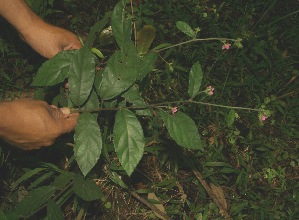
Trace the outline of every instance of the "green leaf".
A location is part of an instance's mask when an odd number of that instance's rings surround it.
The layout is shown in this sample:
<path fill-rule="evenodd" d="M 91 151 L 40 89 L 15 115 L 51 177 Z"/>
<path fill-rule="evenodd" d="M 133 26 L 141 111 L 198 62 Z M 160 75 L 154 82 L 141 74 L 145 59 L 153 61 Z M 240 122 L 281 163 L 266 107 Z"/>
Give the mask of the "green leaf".
<path fill-rule="evenodd" d="M 59 106 L 59 105 L 64 107 L 68 106 L 68 99 L 65 89 L 62 87 L 61 86 L 59 94 L 55 97 L 54 98 L 52 101 L 52 104 L 58 106 Z"/>
<path fill-rule="evenodd" d="M 14 212 L 19 214 L 19 215 L 27 218 L 29 217 L 36 212 L 39 208 L 45 204 L 55 191 L 55 187 L 51 186 L 43 186 L 29 192 L 28 196 L 21 200 L 21 202 L 16 205 L 14 211 Z"/>
<path fill-rule="evenodd" d="M 91 51 L 88 47 L 83 46 L 75 55 L 72 64 L 72 72 L 70 72 L 69 77 L 69 84 L 70 96 L 71 100 L 76 106 L 80 106 L 81 105 L 86 101 L 89 96 L 94 82 L 95 70 L 95 60 L 94 56 Z"/>
<path fill-rule="evenodd" d="M 69 182 L 73 180 L 74 176 L 74 173 L 69 172 L 65 171 L 67 172 L 62 173 L 58 176 L 55 179 L 52 185 L 60 189 L 63 189 Z"/>
<path fill-rule="evenodd" d="M 100 104 L 98 96 L 95 90 L 93 89 L 86 103 L 81 109 L 84 110 L 89 111 L 93 110 L 98 109 Z M 98 112 L 95 112 L 91 114 L 96 118 L 97 118 L 98 114 Z"/>
<path fill-rule="evenodd" d="M 95 54 L 100 58 L 104 59 L 104 56 L 100 50 L 96 48 L 93 48 L 91 49 L 94 54 Z"/>
<path fill-rule="evenodd" d="M 116 115 L 113 136 L 114 134 L 114 146 L 118 157 L 124 169 L 130 177 L 143 155 L 145 144 L 143 132 L 141 125 L 134 113 L 128 110 L 119 110 Z"/>
<path fill-rule="evenodd" d="M 85 180 L 82 176 L 78 175 L 76 175 L 74 181 L 73 189 L 76 195 L 83 199 L 85 201 L 91 201 L 96 200 L 104 196 L 103 195 L 103 194 L 99 187 L 98 187 L 94 181 L 90 180 Z"/>
<path fill-rule="evenodd" d="M 35 169 L 28 171 L 21 177 L 16 181 L 12 184 L 16 187 L 24 181 L 28 180 L 28 179 L 42 171 L 46 170 L 46 168 L 35 168 Z"/>
<path fill-rule="evenodd" d="M 69 50 L 71 51 L 63 51 L 59 53 L 48 61 L 44 62 L 33 79 L 32 86 L 52 86 L 62 82 L 68 77 L 70 72 L 72 72 L 71 67 L 72 62 L 77 51 L 73 50 Z"/>
<path fill-rule="evenodd" d="M 190 26 L 186 23 L 182 21 L 177 21 L 176 23 L 176 27 L 181 31 L 187 35 L 193 38 L 197 37 L 196 36 L 196 34 Z"/>
<path fill-rule="evenodd" d="M 177 180 L 174 178 L 167 179 L 167 178 L 164 180 L 163 180 L 160 182 L 154 185 L 157 187 L 166 187 L 170 185 L 177 184 Z"/>
<path fill-rule="evenodd" d="M 101 131 L 97 122 L 96 118 L 90 113 L 82 113 L 79 117 L 74 137 L 75 143 L 74 151 L 77 162 L 84 176 L 86 176 L 89 171 L 94 167 L 100 156 L 102 148 L 102 144 Z"/>
<path fill-rule="evenodd" d="M 189 87 L 188 92 L 190 97 L 192 98 L 199 94 L 202 81 L 203 77 L 203 74 L 201 66 L 197 61 L 192 67 L 189 74 Z"/>
<path fill-rule="evenodd" d="M 64 220 L 64 216 L 63 213 L 57 204 L 51 199 L 50 199 L 47 204 L 47 217 L 48 219 L 46 220 Z"/>
<path fill-rule="evenodd" d="M 106 100 L 111 99 L 119 95 L 129 88 L 136 80 L 138 75 L 138 68 L 136 68 L 136 64 L 138 64 L 139 60 L 138 55 L 136 49 L 132 43 L 128 43 L 121 51 L 116 51 L 110 58 L 106 67 L 103 71 L 100 72 L 101 76 L 99 81 L 96 80 L 95 86 L 98 94 L 102 99 Z"/>
<path fill-rule="evenodd" d="M 107 23 L 107 19 L 103 19 L 95 24 L 91 29 L 84 46 L 75 54 L 71 67 L 72 67 L 72 72 L 70 72 L 69 79 L 70 98 L 73 104 L 77 106 L 81 105 L 86 101 L 89 96 L 94 82 L 95 72 L 95 58 L 92 52 L 92 48 L 91 48 L 96 37 L 95 34 L 97 31 L 101 31 Z"/>
<path fill-rule="evenodd" d="M 96 38 L 96 32 L 102 31 L 104 27 L 108 22 L 108 19 L 105 18 L 95 23 L 90 29 L 89 33 L 85 42 L 84 46 L 88 48 L 88 49 L 92 49 L 92 46 Z"/>
<path fill-rule="evenodd" d="M 139 93 L 137 86 L 132 86 L 129 90 L 122 94 L 122 97 L 126 99 L 129 102 L 133 104 L 133 106 L 141 106 L 139 107 L 145 106 L 147 105 Z M 149 116 L 152 115 L 149 109 L 144 109 L 140 110 L 136 110 L 136 113 L 140 115 L 145 115 Z"/>
<path fill-rule="evenodd" d="M 27 188 L 30 190 L 41 184 L 41 183 L 45 181 L 54 175 L 54 172 L 53 171 L 49 171 L 39 177 L 31 183 L 29 187 Z"/>
<path fill-rule="evenodd" d="M 141 57 L 140 58 L 139 63 L 138 61 L 139 66 L 137 80 L 141 80 L 142 79 L 149 73 L 154 69 L 155 64 L 158 57 L 158 54 L 156 53 L 149 53 Z"/>
<path fill-rule="evenodd" d="M 168 47 L 172 45 L 169 43 L 164 43 L 162 44 L 161 44 L 152 49 L 153 51 L 165 48 L 166 47 Z"/>
<path fill-rule="evenodd" d="M 169 115 L 169 114 L 161 110 L 160 109 L 160 114 L 171 137 L 172 138 L 174 139 L 177 144 L 185 148 L 196 150 L 203 150 L 202 144 L 200 138 L 198 130 L 193 120 L 183 112 L 178 112 L 173 115 Z"/>
<path fill-rule="evenodd" d="M 155 38 L 156 33 L 156 29 L 151 25 L 145 25 L 142 29 L 137 32 L 137 49 L 139 54 L 145 54 L 148 50 L 150 47 L 152 43 Z"/>
<path fill-rule="evenodd" d="M 112 31 L 114 35 L 114 37 L 119 47 L 122 48 L 125 43 L 131 42 L 131 36 L 132 22 L 127 13 L 126 14 L 125 6 L 127 1 L 123 0 L 121 0 L 115 7 L 112 14 L 111 21 Z"/>
<path fill-rule="evenodd" d="M 230 110 L 227 116 L 227 125 L 230 126 L 234 123 L 235 119 L 235 110 L 234 109 L 230 109 Z"/>

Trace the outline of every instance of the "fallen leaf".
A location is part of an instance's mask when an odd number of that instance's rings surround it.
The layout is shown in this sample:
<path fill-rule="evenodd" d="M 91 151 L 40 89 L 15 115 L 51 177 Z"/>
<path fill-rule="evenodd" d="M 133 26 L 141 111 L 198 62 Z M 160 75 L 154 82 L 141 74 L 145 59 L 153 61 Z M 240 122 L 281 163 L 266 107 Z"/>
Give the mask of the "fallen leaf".
<path fill-rule="evenodd" d="M 220 204 L 219 209 L 220 209 L 220 213 L 226 213 L 228 212 L 227 209 L 228 208 L 224 193 L 221 187 L 219 186 L 217 186 L 212 183 L 210 183 L 210 188 L 213 193 L 215 196 L 215 198 L 214 199 L 218 201 L 218 204 Z"/>
<path fill-rule="evenodd" d="M 148 199 L 159 201 L 160 201 L 159 198 L 154 194 L 156 193 L 149 193 L 148 195 Z M 166 214 L 164 206 L 161 204 L 153 204 L 154 206 L 162 212 Z M 165 220 L 165 218 L 157 213 L 155 211 L 155 215 L 160 219 Z"/>

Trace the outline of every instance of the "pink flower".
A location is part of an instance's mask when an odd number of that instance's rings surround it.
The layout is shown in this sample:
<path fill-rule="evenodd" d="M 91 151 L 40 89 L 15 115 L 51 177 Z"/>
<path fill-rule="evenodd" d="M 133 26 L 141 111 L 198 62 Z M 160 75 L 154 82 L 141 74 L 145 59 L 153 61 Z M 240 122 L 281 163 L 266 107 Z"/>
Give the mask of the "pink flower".
<path fill-rule="evenodd" d="M 265 121 L 267 118 L 267 116 L 263 115 L 260 117 L 260 121 Z"/>
<path fill-rule="evenodd" d="M 208 86 L 206 89 L 206 93 L 211 96 L 214 94 L 214 88 L 212 86 Z"/>
<path fill-rule="evenodd" d="M 171 114 L 174 115 L 178 110 L 178 108 L 177 107 L 173 107 L 172 109 L 171 107 Z"/>
<path fill-rule="evenodd" d="M 227 43 L 223 45 L 222 47 L 223 51 L 225 48 L 226 50 L 230 49 L 231 45 L 232 44 Z"/>

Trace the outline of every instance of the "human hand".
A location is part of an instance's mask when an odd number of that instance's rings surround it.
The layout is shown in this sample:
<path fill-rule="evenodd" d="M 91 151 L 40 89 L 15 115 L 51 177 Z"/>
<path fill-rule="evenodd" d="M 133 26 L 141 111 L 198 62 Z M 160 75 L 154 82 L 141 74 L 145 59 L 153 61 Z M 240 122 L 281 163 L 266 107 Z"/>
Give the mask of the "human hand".
<path fill-rule="evenodd" d="M 63 134 L 70 132 L 75 128 L 79 115 L 78 113 L 74 114 L 70 114 L 70 108 L 65 108 L 59 109 L 55 106 L 49 106 L 46 102 L 38 100 L 21 99 L 10 102 L 4 102 L 0 103 L 0 112 L 1 116 L 0 121 L 0 137 L 13 146 L 26 150 L 38 149 L 45 146 L 49 146 L 53 144 L 56 138 Z"/>
<path fill-rule="evenodd" d="M 21 33 L 25 41 L 37 52 L 46 58 L 51 58 L 61 51 L 68 50 L 80 49 L 82 46 L 77 36 L 69 31 L 62 28 L 57 27 L 44 22 L 40 20 L 35 24 L 31 26 L 26 29 L 23 29 Z"/>
<path fill-rule="evenodd" d="M 39 16 L 34 13 L 24 0 L 0 0 L 0 15 L 6 19 L 16 28 L 27 43 L 35 50 L 40 54 L 46 58 L 50 58 L 54 56 L 59 52 L 64 50 L 68 50 L 77 49 L 81 48 L 82 46 L 76 35 L 66 30 L 49 24 L 42 20 Z"/>

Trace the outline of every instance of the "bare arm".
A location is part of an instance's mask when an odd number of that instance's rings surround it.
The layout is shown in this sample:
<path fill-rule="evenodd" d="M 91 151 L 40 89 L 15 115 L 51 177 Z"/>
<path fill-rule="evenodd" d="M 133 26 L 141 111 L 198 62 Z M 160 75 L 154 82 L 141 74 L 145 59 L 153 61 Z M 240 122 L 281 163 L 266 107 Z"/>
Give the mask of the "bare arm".
<path fill-rule="evenodd" d="M 0 0 L 0 14 L 7 20 L 16 28 L 26 41 L 32 48 L 43 56 L 47 58 L 51 58 L 59 52 L 63 50 L 67 50 L 78 49 L 81 47 L 81 44 L 77 37 L 72 33 L 66 30 L 49 24 L 44 21 L 37 15 L 33 12 L 24 0 Z"/>
<path fill-rule="evenodd" d="M 74 129 L 79 115 L 70 113 L 68 108 L 59 109 L 54 106 L 49 105 L 43 101 L 24 99 L 7 102 L 0 102 L 0 138 L 14 146 L 27 150 L 37 149 L 42 147 L 51 145 L 57 137 Z M 51 58 L 59 52 L 63 50 L 79 49 L 81 45 L 77 37 L 72 33 L 64 29 L 48 24 L 35 14 L 28 6 L 24 0 L 0 0 L 0 14 L 12 24 L 20 33 L 28 44 L 35 50 L 43 56 L 47 58 Z"/>
<path fill-rule="evenodd" d="M 25 31 L 35 24 L 37 22 L 42 22 L 41 18 L 36 15 L 29 7 L 26 3 L 25 0 L 0 0 L 0 15 L 2 16 L 8 21 L 21 33 Z"/>

